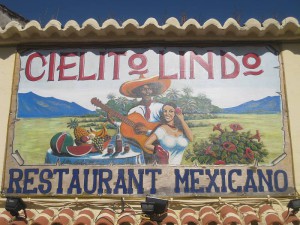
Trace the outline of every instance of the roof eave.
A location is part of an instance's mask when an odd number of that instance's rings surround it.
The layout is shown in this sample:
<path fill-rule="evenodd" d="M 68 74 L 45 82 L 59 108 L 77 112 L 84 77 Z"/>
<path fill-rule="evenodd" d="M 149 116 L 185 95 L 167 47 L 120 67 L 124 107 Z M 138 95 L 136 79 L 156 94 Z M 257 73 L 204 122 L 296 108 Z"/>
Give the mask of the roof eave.
<path fill-rule="evenodd" d="M 216 19 L 211 19 L 200 25 L 196 20 L 192 19 L 187 20 L 184 24 L 180 24 L 176 18 L 169 18 L 165 24 L 161 25 L 153 18 L 148 18 L 142 26 L 137 21 L 132 19 L 127 20 L 120 25 L 116 20 L 111 19 L 107 20 L 100 26 L 96 20 L 92 19 L 88 19 L 80 26 L 77 22 L 72 20 L 67 22 L 64 26 L 57 20 L 51 20 L 43 27 L 36 21 L 31 21 L 24 26 L 15 21 L 10 22 L 4 29 L 0 29 L 0 45 L 24 45 L 37 44 L 44 45 L 64 43 L 74 44 L 79 43 L 92 43 L 96 44 L 116 42 L 122 43 L 129 42 L 180 42 L 184 43 L 193 42 L 256 42 L 275 41 L 273 42 L 292 41 L 300 41 L 300 26 L 298 20 L 292 17 L 288 17 L 280 23 L 277 20 L 271 19 L 266 20 L 262 23 L 254 19 L 250 19 L 241 27 L 236 20 L 229 17 L 222 26 Z"/>

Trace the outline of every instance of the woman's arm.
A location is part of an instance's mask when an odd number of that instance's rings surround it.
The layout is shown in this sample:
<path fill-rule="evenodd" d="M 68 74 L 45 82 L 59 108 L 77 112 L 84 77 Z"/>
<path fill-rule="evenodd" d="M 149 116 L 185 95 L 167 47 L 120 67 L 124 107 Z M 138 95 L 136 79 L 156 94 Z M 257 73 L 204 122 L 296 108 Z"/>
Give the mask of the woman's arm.
<path fill-rule="evenodd" d="M 184 117 L 181 111 L 178 111 L 177 114 L 176 114 L 180 121 L 182 125 L 184 133 L 188 139 L 188 140 L 192 142 L 193 140 L 193 134 L 187 123 L 185 122 Z"/>
<path fill-rule="evenodd" d="M 169 152 L 164 149 L 159 145 L 153 145 L 154 141 L 156 141 L 158 139 L 155 133 L 154 133 L 150 135 L 150 136 L 146 141 L 144 146 L 149 150 L 151 150 L 153 153 L 157 158 L 156 160 L 158 164 L 168 164 L 169 162 Z"/>
<path fill-rule="evenodd" d="M 157 137 L 153 132 L 146 141 L 144 145 L 145 148 L 152 151 L 153 153 L 154 151 L 155 146 L 153 145 L 154 141 L 158 140 L 157 139 Z"/>

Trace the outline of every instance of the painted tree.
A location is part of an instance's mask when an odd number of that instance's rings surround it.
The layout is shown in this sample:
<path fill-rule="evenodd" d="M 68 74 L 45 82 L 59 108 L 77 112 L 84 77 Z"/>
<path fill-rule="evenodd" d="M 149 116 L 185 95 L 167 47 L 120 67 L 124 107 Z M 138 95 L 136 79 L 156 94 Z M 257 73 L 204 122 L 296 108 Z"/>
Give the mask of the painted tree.
<path fill-rule="evenodd" d="M 179 99 L 180 95 L 179 91 L 176 89 L 172 88 L 167 92 L 166 97 L 168 98 L 172 101 L 176 101 L 175 102 Z"/>
<path fill-rule="evenodd" d="M 118 106 L 118 107 L 120 110 L 122 114 L 126 114 L 127 112 L 128 111 L 126 106 L 127 106 L 130 100 L 125 97 L 118 97 L 116 100 L 116 102 Z"/>
<path fill-rule="evenodd" d="M 116 95 L 114 93 L 110 93 L 107 95 L 107 99 L 110 100 L 115 100 L 116 99 Z"/>
<path fill-rule="evenodd" d="M 191 97 L 193 92 L 193 89 L 187 86 L 182 89 L 183 95 L 183 96 L 187 97 Z"/>
<path fill-rule="evenodd" d="M 182 109 L 183 113 L 190 114 L 195 113 L 197 110 L 197 105 L 194 98 L 189 98 L 186 96 L 182 98 L 180 102 L 181 102 L 180 106 Z"/>
<path fill-rule="evenodd" d="M 199 94 L 194 98 L 196 103 L 197 108 L 197 112 L 200 113 L 210 113 L 212 110 L 212 106 L 211 101 L 210 99 L 206 97 L 206 95 L 199 93 L 201 94 Z"/>

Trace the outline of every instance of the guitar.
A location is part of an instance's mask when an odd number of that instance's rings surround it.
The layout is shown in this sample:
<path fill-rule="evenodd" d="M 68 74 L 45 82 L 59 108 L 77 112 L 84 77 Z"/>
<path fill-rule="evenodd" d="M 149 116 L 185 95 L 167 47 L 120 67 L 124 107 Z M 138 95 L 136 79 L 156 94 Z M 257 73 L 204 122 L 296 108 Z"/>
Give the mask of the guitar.
<path fill-rule="evenodd" d="M 153 152 L 145 148 L 144 145 L 148 137 L 146 134 L 140 134 L 135 131 L 137 126 L 144 126 L 149 130 L 153 130 L 161 123 L 152 123 L 147 121 L 141 114 L 137 113 L 133 113 L 127 116 L 125 116 L 116 111 L 115 111 L 104 104 L 98 99 L 96 97 L 91 99 L 91 103 L 96 106 L 99 107 L 111 115 L 121 120 L 120 131 L 122 135 L 123 136 L 129 139 L 131 139 L 135 141 L 139 144 L 141 149 L 146 152 L 152 154 Z"/>

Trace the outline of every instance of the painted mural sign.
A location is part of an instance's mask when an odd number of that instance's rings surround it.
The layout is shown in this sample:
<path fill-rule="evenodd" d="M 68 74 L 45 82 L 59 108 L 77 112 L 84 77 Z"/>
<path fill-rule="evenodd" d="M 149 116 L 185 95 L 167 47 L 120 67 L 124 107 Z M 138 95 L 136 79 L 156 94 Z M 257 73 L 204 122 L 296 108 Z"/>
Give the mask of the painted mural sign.
<path fill-rule="evenodd" d="M 218 196 L 285 195 L 294 193 L 291 155 L 285 110 L 285 99 L 281 75 L 279 56 L 275 49 L 269 46 L 236 46 L 232 47 L 184 47 L 61 49 L 41 49 L 22 52 L 17 63 L 14 82 L 15 92 L 12 98 L 12 114 L 10 120 L 3 192 L 9 195 L 132 195 L 187 196 L 200 195 Z"/>

